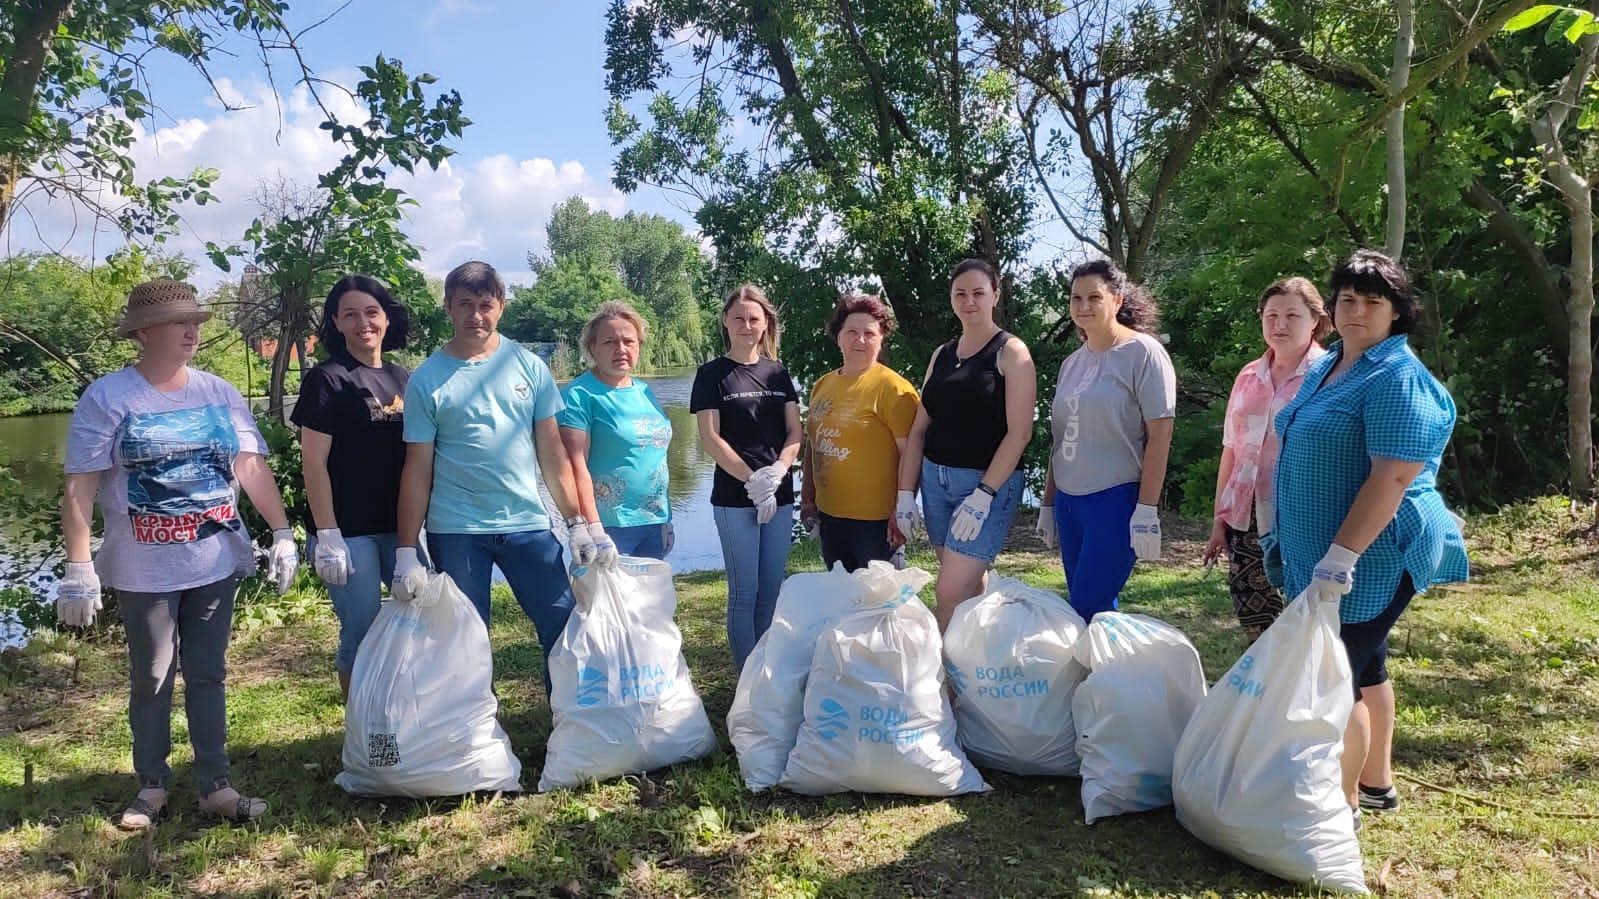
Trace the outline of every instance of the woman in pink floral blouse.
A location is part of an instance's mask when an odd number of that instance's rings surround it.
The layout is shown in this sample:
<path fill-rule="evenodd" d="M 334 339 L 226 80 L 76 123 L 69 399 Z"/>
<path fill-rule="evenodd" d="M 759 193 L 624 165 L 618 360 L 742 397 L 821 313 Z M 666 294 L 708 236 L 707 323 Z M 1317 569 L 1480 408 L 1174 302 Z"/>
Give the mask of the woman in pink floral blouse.
<path fill-rule="evenodd" d="M 1326 352 L 1318 342 L 1331 332 L 1331 322 L 1319 293 L 1308 279 L 1293 276 L 1274 283 L 1261 294 L 1257 308 L 1267 349 L 1263 356 L 1246 364 L 1236 378 L 1227 403 L 1212 530 L 1204 551 L 1204 562 L 1211 565 L 1224 551 L 1229 560 L 1228 584 L 1236 614 L 1252 640 L 1259 635 L 1283 609 L 1282 597 L 1266 578 L 1258 533 L 1272 528 L 1275 510 L 1271 488 L 1278 455 L 1278 439 L 1271 425 L 1277 413 L 1295 396 L 1310 363 Z"/>

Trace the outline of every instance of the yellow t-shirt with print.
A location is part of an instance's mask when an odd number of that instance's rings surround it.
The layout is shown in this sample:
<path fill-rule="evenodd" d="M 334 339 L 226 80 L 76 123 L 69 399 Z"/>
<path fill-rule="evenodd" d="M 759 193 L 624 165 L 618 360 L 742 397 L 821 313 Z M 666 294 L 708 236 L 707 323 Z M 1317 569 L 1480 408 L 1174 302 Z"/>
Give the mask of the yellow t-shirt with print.
<path fill-rule="evenodd" d="M 920 401 L 913 385 L 891 369 L 878 362 L 861 375 L 850 377 L 837 370 L 822 376 L 812 390 L 806 432 L 818 509 L 829 516 L 858 520 L 883 520 L 892 516 L 896 497 L 899 454 L 896 440 L 908 436 Z"/>

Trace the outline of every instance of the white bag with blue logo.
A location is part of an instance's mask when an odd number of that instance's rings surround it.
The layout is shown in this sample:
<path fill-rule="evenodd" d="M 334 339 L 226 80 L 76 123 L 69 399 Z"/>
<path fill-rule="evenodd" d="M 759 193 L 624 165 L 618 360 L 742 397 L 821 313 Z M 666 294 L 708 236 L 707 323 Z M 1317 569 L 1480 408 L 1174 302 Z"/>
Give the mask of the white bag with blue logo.
<path fill-rule="evenodd" d="M 1078 736 L 1077 748 L 1081 761 L 1081 795 L 1087 824 L 1108 816 L 1160 808 L 1172 803 L 1171 779 L 1177 742 L 1207 690 L 1198 653 L 1181 631 L 1152 617 L 1106 611 L 1095 616 L 1077 646 L 1077 659 L 1090 672 L 1074 694 L 1072 705 Z"/>
<path fill-rule="evenodd" d="M 1343 734 L 1354 705 L 1352 672 L 1339 638 L 1338 602 L 1319 602 L 1302 593 L 1253 644 L 1201 704 L 1178 743 L 1173 784 L 1177 818 L 1194 835 L 1211 846 L 1278 877 L 1341 891 L 1366 893 L 1361 851 L 1341 781 Z"/>
<path fill-rule="evenodd" d="M 677 602 L 669 564 L 656 560 L 624 556 L 613 570 L 590 565 L 573 579 L 575 608 L 549 659 L 554 724 L 538 789 L 544 791 L 655 769 L 705 756 L 717 748 L 716 739 L 681 652 L 682 635 L 673 621 Z"/>
<path fill-rule="evenodd" d="M 874 561 L 851 575 L 864 586 L 863 606 L 826 631 L 816 645 L 804 694 L 804 720 L 780 784 L 800 794 L 817 795 L 851 791 L 929 796 L 948 796 L 990 789 L 959 746 L 953 713 L 943 687 L 942 650 L 937 621 L 916 593 L 933 578 L 917 567 L 898 571 L 887 562 Z"/>
<path fill-rule="evenodd" d="M 437 573 L 411 601 L 385 601 L 357 652 L 345 714 L 344 769 L 334 780 L 349 793 L 371 796 L 438 797 L 485 791 L 520 791 L 521 765 L 497 719 L 497 701 L 492 691 L 492 655 L 488 635 L 474 607 L 447 574 Z"/>
<path fill-rule="evenodd" d="M 743 666 L 726 722 L 745 784 L 756 793 L 779 784 L 804 716 L 805 686 L 817 642 L 827 628 L 858 608 L 863 592 L 861 583 L 836 562 L 831 571 L 794 574 L 783 582 L 769 629 L 762 635 Z"/>
<path fill-rule="evenodd" d="M 1061 596 L 1008 577 L 990 575 L 988 592 L 959 604 L 944 635 L 945 670 L 955 695 L 953 705 L 961 744 L 976 764 L 1022 775 L 1075 776 L 1080 772 L 1071 707 L 1072 694 L 1088 673 L 1075 659 L 1076 645 L 1086 625 Z"/>

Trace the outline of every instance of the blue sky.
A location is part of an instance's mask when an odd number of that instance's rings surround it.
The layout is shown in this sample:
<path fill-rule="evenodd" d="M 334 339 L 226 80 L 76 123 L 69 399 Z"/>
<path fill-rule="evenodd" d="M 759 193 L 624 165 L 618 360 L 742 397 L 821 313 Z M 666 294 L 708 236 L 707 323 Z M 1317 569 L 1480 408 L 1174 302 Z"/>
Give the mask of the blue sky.
<path fill-rule="evenodd" d="M 542 248 L 543 228 L 551 206 L 574 194 L 616 213 L 637 210 L 662 213 L 693 227 L 692 216 L 659 191 L 646 188 L 627 196 L 609 186 L 612 153 L 604 123 L 604 0 L 355 0 L 303 40 L 307 60 L 319 74 L 353 85 L 356 67 L 381 53 L 404 60 L 409 72 L 436 74 L 439 87 L 458 90 L 472 122 L 446 169 L 401 184 L 423 204 L 408 230 L 424 248 L 423 266 L 436 275 L 470 256 L 488 259 L 511 275 L 526 280 L 525 252 Z M 141 124 L 135 154 L 140 179 L 187 172 L 199 164 L 220 169 L 219 204 L 191 211 L 174 247 L 195 256 L 205 240 L 235 241 L 256 212 L 251 196 L 275 176 L 308 186 L 339 154 L 316 125 L 322 117 L 303 95 L 295 96 L 287 57 L 275 61 L 283 111 L 280 117 L 263 69 L 242 41 L 232 41 L 237 58 L 220 58 L 212 71 L 226 95 L 251 109 L 224 110 L 199 76 L 183 64 L 165 58 L 150 66 L 151 95 L 162 111 Z M 48 246 L 84 255 L 104 256 L 118 241 L 65 208 L 34 205 L 29 223 L 16 223 L 9 238 L 12 252 Z M 340 4 L 326 0 L 291 0 L 290 19 L 299 28 L 324 17 Z M 223 277 L 206 265 L 195 279 L 204 283 Z"/>

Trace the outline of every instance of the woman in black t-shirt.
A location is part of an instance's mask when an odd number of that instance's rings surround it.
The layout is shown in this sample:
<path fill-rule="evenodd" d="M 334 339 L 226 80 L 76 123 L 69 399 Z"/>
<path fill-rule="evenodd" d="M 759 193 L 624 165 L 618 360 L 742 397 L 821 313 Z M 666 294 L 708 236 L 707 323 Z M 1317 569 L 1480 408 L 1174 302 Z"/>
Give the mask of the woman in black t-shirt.
<path fill-rule="evenodd" d="M 1024 489 L 1018 466 L 1032 432 L 1036 392 L 1035 365 L 1024 342 L 1001 329 L 992 317 L 999 298 L 999 276 L 991 264 L 977 258 L 958 263 L 951 275 L 951 306 L 961 324 L 961 336 L 935 350 L 922 386 L 921 404 L 901 458 L 895 525 L 907 538 L 924 513 L 928 538 L 939 554 L 935 613 L 941 629 L 946 628 L 957 604 L 983 592 L 986 572 L 1002 548 Z M 914 495 L 920 483 L 923 508 L 918 512 Z"/>
<path fill-rule="evenodd" d="M 347 698 L 356 651 L 380 609 L 382 584 L 391 580 L 396 546 L 398 488 L 405 451 L 402 439 L 404 395 L 408 377 L 406 368 L 382 360 L 383 351 L 404 347 L 408 335 L 409 315 L 378 279 L 353 273 L 340 279 L 327 295 L 318 336 L 329 357 L 305 375 L 291 420 L 301 428 L 302 469 L 315 537 L 310 543 L 315 570 L 325 583 L 341 625 L 336 664 L 342 694 Z"/>
<path fill-rule="evenodd" d="M 776 360 L 780 327 L 776 310 L 760 288 L 749 284 L 736 288 L 723 304 L 722 321 L 726 354 L 701 365 L 697 372 L 691 394 L 691 410 L 696 416 L 701 446 L 716 460 L 711 503 L 723 550 L 728 589 L 727 629 L 736 671 L 741 672 L 745 659 L 771 622 L 791 543 L 794 494 L 790 471 L 798 455 L 802 437 L 797 391 L 790 373 Z"/>

